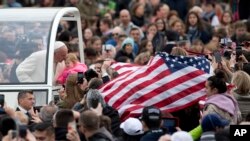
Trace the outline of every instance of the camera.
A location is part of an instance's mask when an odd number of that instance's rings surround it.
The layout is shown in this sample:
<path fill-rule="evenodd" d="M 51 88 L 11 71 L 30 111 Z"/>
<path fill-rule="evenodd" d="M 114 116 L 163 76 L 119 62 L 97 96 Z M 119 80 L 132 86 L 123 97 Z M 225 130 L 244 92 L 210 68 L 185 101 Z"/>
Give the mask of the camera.
<path fill-rule="evenodd" d="M 12 139 L 19 140 L 20 138 L 25 139 L 27 135 L 28 126 L 27 125 L 23 125 L 19 123 L 21 122 L 8 116 L 4 117 L 3 116 L 2 123 L 3 125 L 1 126 L 6 127 L 6 130 L 11 130 L 11 132 L 8 132 L 8 136 Z"/>
<path fill-rule="evenodd" d="M 5 100 L 5 96 L 2 94 L 0 94 L 0 106 L 1 104 L 0 111 L 0 115 L 2 115 L 6 114 L 6 113 L 3 107 L 4 107 Z"/>
<path fill-rule="evenodd" d="M 216 62 L 217 63 L 221 63 L 222 60 L 221 53 L 217 51 L 213 53 L 215 54 L 214 55 Z"/>
<path fill-rule="evenodd" d="M 14 129 L 11 133 L 11 137 L 12 139 L 19 138 L 26 138 L 27 134 L 27 129 L 28 129 L 26 125 L 16 125 L 17 127 L 15 131 Z"/>
<path fill-rule="evenodd" d="M 179 126 L 179 122 L 178 118 L 173 117 L 173 118 L 164 117 L 162 118 L 163 122 L 163 128 L 166 129 L 167 129 L 168 133 L 171 134 L 172 134 L 177 131 L 176 128 L 177 127 Z"/>
<path fill-rule="evenodd" d="M 60 99 L 59 95 L 54 95 L 54 104 L 57 104 L 60 100 Z"/>
<path fill-rule="evenodd" d="M 84 73 L 82 72 L 78 72 L 77 75 L 77 82 L 78 84 L 82 84 L 84 81 Z"/>
<path fill-rule="evenodd" d="M 34 106 L 33 108 L 35 113 L 37 110 L 37 112 L 41 112 L 40 111 L 43 106 Z"/>
<path fill-rule="evenodd" d="M 236 46 L 236 62 L 243 60 L 239 57 L 243 54 L 242 49 L 242 47 L 238 46 L 237 48 Z"/>
<path fill-rule="evenodd" d="M 0 94 L 0 104 L 3 109 L 4 105 L 5 98 L 4 94 Z"/>
<path fill-rule="evenodd" d="M 227 47 L 231 47 L 232 43 L 232 40 L 229 38 L 221 38 L 220 43 L 222 48 Z"/>

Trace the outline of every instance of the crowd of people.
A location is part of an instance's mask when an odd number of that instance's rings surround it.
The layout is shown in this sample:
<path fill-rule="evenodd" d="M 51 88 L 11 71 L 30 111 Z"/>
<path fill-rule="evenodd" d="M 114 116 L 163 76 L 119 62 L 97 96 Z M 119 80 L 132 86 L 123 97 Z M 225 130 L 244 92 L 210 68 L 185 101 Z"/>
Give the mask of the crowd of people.
<path fill-rule="evenodd" d="M 209 140 L 224 141 L 230 140 L 230 124 L 250 124 L 250 41 L 250 15 L 249 11 L 242 12 L 249 1 L 203 0 L 92 0 L 28 0 L 24 1 L 20 0 L 0 2 L 1 7 L 76 7 L 80 10 L 83 39 L 78 39 L 76 24 L 72 22 L 61 21 L 58 29 L 56 41 L 54 47 L 53 84 L 63 87 L 58 91 L 59 99 L 51 101 L 47 106 L 35 107 L 35 97 L 32 90 L 19 91 L 17 99 L 18 107 L 14 110 L 6 105 L 1 105 L 0 128 L 1 140 L 7 141 L 19 138 L 26 140 L 51 141 L 57 140 L 82 141 L 186 141 L 198 140 L 203 141 Z M 212 71 L 204 86 L 206 90 L 206 99 L 178 112 L 170 113 L 153 106 L 145 106 L 139 117 L 131 117 L 122 122 L 117 110 L 106 103 L 98 89 L 104 84 L 120 75 L 111 67 L 112 62 L 119 62 L 135 64 L 139 66 L 146 65 L 156 52 L 166 52 L 172 55 L 192 56 L 206 57 L 210 62 Z M 42 23 L 37 23 L 32 26 L 33 31 L 24 34 L 24 28 L 19 25 L 0 25 L 0 41 L 4 44 L 0 45 L 0 83 L 19 83 L 34 82 L 38 83 L 46 81 L 45 73 L 46 65 L 46 46 L 43 42 L 45 29 L 49 27 Z M 78 50 L 78 40 L 84 40 L 84 50 Z M 85 62 L 79 62 L 79 52 L 84 52 Z M 174 121 L 173 128 L 167 119 Z M 23 38 L 18 35 L 27 35 L 29 39 Z M 30 46 L 30 51 L 24 48 Z M 8 64 L 7 70 L 3 64 Z"/>

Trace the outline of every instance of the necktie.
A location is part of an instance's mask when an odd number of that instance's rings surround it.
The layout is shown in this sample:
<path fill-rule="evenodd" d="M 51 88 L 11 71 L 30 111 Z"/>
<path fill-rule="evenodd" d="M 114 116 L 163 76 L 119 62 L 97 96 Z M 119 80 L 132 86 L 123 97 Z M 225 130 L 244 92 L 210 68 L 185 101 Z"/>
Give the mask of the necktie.
<path fill-rule="evenodd" d="M 31 115 L 28 111 L 26 114 L 30 120 L 32 117 Z"/>

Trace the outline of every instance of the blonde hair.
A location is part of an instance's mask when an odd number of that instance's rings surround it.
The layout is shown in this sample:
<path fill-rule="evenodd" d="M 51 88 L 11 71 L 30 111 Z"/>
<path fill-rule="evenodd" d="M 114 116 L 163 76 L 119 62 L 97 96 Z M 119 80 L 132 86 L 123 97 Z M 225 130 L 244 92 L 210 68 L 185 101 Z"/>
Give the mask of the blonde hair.
<path fill-rule="evenodd" d="M 212 52 L 216 51 L 217 49 L 218 51 L 218 48 L 216 44 L 212 42 L 210 42 L 204 46 L 206 49 Z"/>
<path fill-rule="evenodd" d="M 194 43 L 193 41 L 191 51 L 195 52 L 196 53 L 203 53 L 204 51 L 204 45 L 201 40 L 194 40 Z"/>
<path fill-rule="evenodd" d="M 76 64 L 78 62 L 78 58 L 77 58 L 76 54 L 72 53 L 68 53 L 70 54 L 67 54 L 65 62 L 69 62 L 70 61 L 74 63 L 72 64 Z"/>
<path fill-rule="evenodd" d="M 143 52 L 138 55 L 135 59 L 134 63 L 140 65 L 145 65 L 150 59 L 150 52 L 148 51 L 144 52 Z"/>
<path fill-rule="evenodd" d="M 178 47 L 174 47 L 171 52 L 171 55 L 178 56 L 188 56 L 188 53 L 186 52 L 187 51 L 182 48 Z"/>
<path fill-rule="evenodd" d="M 233 74 L 232 81 L 233 84 L 236 85 L 238 94 L 240 94 L 247 95 L 250 91 L 250 76 L 245 72 L 240 70 L 238 71 Z"/>

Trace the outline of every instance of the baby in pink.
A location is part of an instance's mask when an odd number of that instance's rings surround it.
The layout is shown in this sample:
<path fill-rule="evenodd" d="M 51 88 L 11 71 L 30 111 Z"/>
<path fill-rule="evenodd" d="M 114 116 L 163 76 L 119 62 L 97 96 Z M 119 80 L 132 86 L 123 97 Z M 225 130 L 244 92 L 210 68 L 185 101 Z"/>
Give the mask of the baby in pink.
<path fill-rule="evenodd" d="M 69 74 L 74 74 L 80 72 L 86 72 L 88 68 L 87 67 L 84 63 L 80 63 L 78 60 L 77 56 L 73 53 L 69 53 L 66 58 L 65 63 L 66 67 L 60 75 L 58 76 L 57 81 L 58 84 L 65 84 L 67 78 Z"/>

